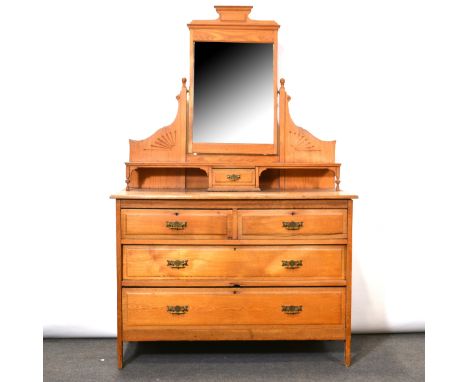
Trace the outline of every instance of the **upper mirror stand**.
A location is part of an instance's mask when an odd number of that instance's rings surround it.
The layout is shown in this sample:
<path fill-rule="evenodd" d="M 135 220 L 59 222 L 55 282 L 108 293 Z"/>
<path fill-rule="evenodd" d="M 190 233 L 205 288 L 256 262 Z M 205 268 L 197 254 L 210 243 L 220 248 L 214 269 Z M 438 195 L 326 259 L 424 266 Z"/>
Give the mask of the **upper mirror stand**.
<path fill-rule="evenodd" d="M 203 153 L 195 151 L 196 145 L 192 144 L 191 135 L 190 106 L 185 77 L 182 81 L 182 89 L 177 97 L 178 107 L 176 118 L 172 124 L 162 128 L 146 139 L 136 141 L 130 139 L 130 160 L 126 164 L 126 176 L 127 190 L 142 189 L 206 190 L 211 191 L 276 191 L 299 190 L 340 190 L 340 164 L 335 163 L 335 141 L 324 141 L 320 140 L 304 129 L 295 125 L 290 116 L 288 104 L 290 99 L 284 87 L 285 81 L 281 79 L 278 94 L 274 102 L 279 104 L 279 114 L 273 154 L 250 151 L 249 145 L 239 145 L 237 154 L 223 150 L 224 144 L 210 144 L 218 148 L 217 153 Z M 279 25 L 274 22 L 249 20 L 250 7 L 215 7 L 220 16 L 218 20 L 195 21 L 190 24 L 191 42 L 203 39 L 211 41 L 217 39 L 221 32 L 223 41 L 227 39 L 249 39 L 272 42 L 276 45 Z M 275 55 L 274 75 L 276 81 L 276 57 Z"/>

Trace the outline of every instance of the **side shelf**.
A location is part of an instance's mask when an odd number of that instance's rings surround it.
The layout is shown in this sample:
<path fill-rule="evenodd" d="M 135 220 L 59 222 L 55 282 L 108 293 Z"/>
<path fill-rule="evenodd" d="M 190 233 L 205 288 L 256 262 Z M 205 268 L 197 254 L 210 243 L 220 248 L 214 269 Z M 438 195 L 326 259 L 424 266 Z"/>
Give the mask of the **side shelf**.
<path fill-rule="evenodd" d="M 126 162 L 126 175 L 127 191 L 133 189 L 191 189 L 187 185 L 187 169 L 196 169 L 202 172 L 201 177 L 206 176 L 207 182 L 199 182 L 195 185 L 205 185 L 205 187 L 196 187 L 196 189 L 205 189 L 209 191 L 244 191 L 310 189 L 333 189 L 340 192 L 340 163 L 319 163 L 315 164 L 305 163 L 276 163 L 260 164 L 253 166 L 235 166 L 228 164 L 217 164 L 175 163 L 148 163 Z M 262 183 L 262 175 L 269 170 L 277 170 L 274 174 L 266 174 L 267 181 Z M 145 177 L 153 177 L 153 181 L 147 181 L 145 186 Z M 299 186 L 295 180 L 295 176 L 301 180 Z M 307 184 L 307 178 L 315 178 L 311 180 Z M 171 182 L 170 176 L 174 177 Z"/>

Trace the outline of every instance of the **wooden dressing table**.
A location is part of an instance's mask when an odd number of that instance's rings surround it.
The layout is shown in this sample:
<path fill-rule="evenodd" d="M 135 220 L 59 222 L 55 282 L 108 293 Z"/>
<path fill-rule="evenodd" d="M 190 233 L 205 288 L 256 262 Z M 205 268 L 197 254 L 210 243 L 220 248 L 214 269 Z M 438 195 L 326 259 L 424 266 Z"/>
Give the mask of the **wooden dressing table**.
<path fill-rule="evenodd" d="M 117 340 L 118 368 L 123 367 L 123 343 L 133 341 L 212 340 L 342 340 L 345 344 L 345 365 L 351 364 L 351 284 L 352 212 L 354 195 L 340 191 L 340 164 L 335 163 L 335 141 L 322 141 L 293 123 L 289 113 L 285 81 L 277 82 L 277 34 L 279 25 L 273 21 L 255 21 L 248 18 L 252 7 L 215 7 L 219 15 L 218 20 L 194 21 L 189 25 L 191 44 L 191 90 L 187 88 L 185 78 L 178 99 L 178 111 L 174 122 L 141 141 L 130 141 L 130 159 L 126 166 L 126 190 L 111 196 L 116 199 L 118 335 Z M 235 112 L 226 124 L 238 123 L 239 128 L 225 127 L 219 110 L 229 112 Z M 213 80 L 210 73 L 221 73 L 232 86 L 220 86 L 219 77 Z M 249 101 L 228 103 L 237 98 Z M 263 66 L 266 72 L 265 76 L 257 69 Z M 220 94 L 222 89 L 230 95 Z"/>

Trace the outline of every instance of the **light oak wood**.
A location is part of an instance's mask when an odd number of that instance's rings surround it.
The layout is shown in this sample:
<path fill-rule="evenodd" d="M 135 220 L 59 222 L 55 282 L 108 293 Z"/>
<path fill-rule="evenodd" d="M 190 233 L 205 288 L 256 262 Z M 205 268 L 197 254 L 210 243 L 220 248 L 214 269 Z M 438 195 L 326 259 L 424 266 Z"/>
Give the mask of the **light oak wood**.
<path fill-rule="evenodd" d="M 224 210 L 169 210 L 147 209 L 123 209 L 121 217 L 121 231 L 122 239 L 132 238 L 155 239 L 221 239 L 232 238 L 232 211 Z M 184 226 L 180 228 L 172 228 L 167 226 L 172 223 L 179 223 Z"/>
<path fill-rule="evenodd" d="M 179 278 L 159 277 L 161 278 L 133 279 L 123 280 L 121 284 L 124 287 L 211 287 L 273 287 L 282 286 L 297 287 L 338 286 L 347 286 L 346 280 L 340 279 L 326 279 L 287 277 L 252 277 L 248 278 L 228 277 L 195 277 Z"/>
<path fill-rule="evenodd" d="M 212 174 L 213 182 L 212 187 L 225 187 L 229 189 L 236 189 L 236 187 L 247 187 L 245 186 L 255 187 L 256 183 L 256 176 L 255 169 L 243 168 L 212 168 L 213 176 Z"/>
<path fill-rule="evenodd" d="M 347 214 L 346 210 L 340 209 L 296 209 L 292 210 L 245 210 L 239 211 L 238 224 L 239 239 L 246 239 L 302 239 L 309 238 L 313 239 L 326 238 L 333 238 L 338 239 L 347 237 Z M 287 228 L 288 224 L 294 225 L 298 224 L 301 226 L 296 229 Z"/>
<path fill-rule="evenodd" d="M 181 326 L 165 326 L 137 327 L 125 328 L 123 332 L 124 341 L 225 341 L 240 340 L 244 341 L 255 340 L 342 340 L 345 338 L 344 331 L 344 325 L 273 325 L 230 325 L 222 326 L 218 325 L 202 326 L 183 326 L 181 331 Z"/>
<path fill-rule="evenodd" d="M 280 245 L 311 245 L 315 244 L 324 245 L 331 244 L 346 245 L 348 241 L 347 238 L 342 239 L 330 238 L 316 238 L 312 239 L 308 238 L 300 239 L 302 238 L 284 238 L 279 241 L 272 241 L 270 238 L 266 239 L 237 239 L 233 237 L 233 239 L 192 239 L 184 238 L 182 243 L 179 238 L 167 239 L 153 239 L 149 238 L 131 239 L 121 239 L 121 244 L 134 245 L 150 244 L 173 245 L 181 244 L 190 245 L 196 245 L 200 244 L 207 245 L 269 245 L 275 244 Z M 234 225 L 233 227 L 232 226 L 234 232 Z"/>
<path fill-rule="evenodd" d="M 228 153 L 242 154 L 249 155 L 255 154 L 266 155 L 272 155 L 276 154 L 276 144 L 250 144 L 246 143 L 242 144 L 230 143 L 198 143 L 192 142 L 190 145 L 191 149 L 190 153 L 197 156 L 200 154 L 217 154 L 222 155 Z"/>
<path fill-rule="evenodd" d="M 298 162 L 321 163 L 335 163 L 335 141 L 323 141 L 314 136 L 308 131 L 296 125 L 293 121 L 289 111 L 289 102 L 291 97 L 287 95 L 284 85 L 286 80 L 280 79 L 281 86 L 279 91 L 280 101 L 280 140 L 281 144 L 280 151 L 280 161 L 290 163 Z"/>
<path fill-rule="evenodd" d="M 178 109 L 176 117 L 172 124 L 158 130 L 148 138 L 141 140 L 130 140 L 130 162 L 143 162 L 147 161 L 168 162 L 177 162 L 184 161 L 185 157 L 186 123 L 187 94 L 186 79 L 182 78 L 182 87 L 179 94 L 176 98 L 178 102 Z"/>
<path fill-rule="evenodd" d="M 139 190 L 125 191 L 126 190 L 112 194 L 111 198 L 118 199 L 124 199 L 128 200 L 132 199 L 141 200 L 145 199 L 150 200 L 195 200 L 199 201 L 208 200 L 282 200 L 327 200 L 334 199 L 338 200 L 351 199 L 357 199 L 356 195 L 341 191 L 301 191 L 279 192 L 218 192 L 199 192 L 195 191 L 185 192 L 181 192 L 169 190 L 158 192 L 147 190 Z"/>
<path fill-rule="evenodd" d="M 191 188 L 207 189 L 211 191 L 215 190 L 217 180 L 214 179 L 222 169 L 233 168 L 233 164 L 211 162 L 213 163 L 203 162 L 159 162 L 155 163 L 147 162 L 126 162 L 126 174 L 127 190 L 149 189 L 153 191 L 169 189 L 176 190 L 183 190 Z M 335 190 L 340 192 L 340 164 L 334 163 L 276 163 L 260 162 L 252 157 L 250 163 L 238 163 L 239 168 L 250 169 L 254 177 L 255 190 L 260 192 L 261 179 L 265 172 L 277 169 L 282 170 L 275 173 L 278 181 L 273 189 L 277 191 L 306 190 L 317 192 L 325 190 L 330 191 Z M 198 178 L 208 177 L 206 180 L 197 180 L 196 185 L 188 187 L 189 178 L 195 170 Z M 223 189 L 223 185 L 218 185 L 220 190 L 227 191 L 232 189 Z M 231 190 L 244 191 L 241 187 Z M 272 189 L 269 185 L 266 189 Z"/>
<path fill-rule="evenodd" d="M 353 201 L 348 199 L 348 226 L 349 238 L 347 246 L 347 255 L 346 279 L 348 284 L 346 290 L 346 306 L 345 341 L 345 364 L 348 368 L 351 364 L 351 329 L 352 289 L 352 235 Z"/>
<path fill-rule="evenodd" d="M 283 278 L 308 278 L 318 280 L 345 280 L 345 246 L 238 246 L 123 246 L 123 280 L 130 280 L 166 278 L 175 278 L 183 282 L 188 278 L 198 277 L 254 278 L 270 277 Z M 289 261 L 300 261 L 300 265 L 290 265 Z"/>
<path fill-rule="evenodd" d="M 289 110 L 290 99 L 283 78 L 278 88 L 278 24 L 273 21 L 259 21 L 249 19 L 250 6 L 217 6 L 218 20 L 194 20 L 188 25 L 190 33 L 190 90 L 184 78 L 177 98 L 178 108 L 174 122 L 140 141 L 130 140 L 130 159 L 126 164 L 126 190 L 111 195 L 116 201 L 117 320 L 117 367 L 123 368 L 123 341 L 229 340 L 344 340 L 344 364 L 349 367 L 351 360 L 352 231 L 353 201 L 358 196 L 340 190 L 340 164 L 335 162 L 335 141 L 323 141 L 294 123 Z M 193 100 L 197 93 L 194 78 L 194 45 L 196 41 L 273 43 L 273 67 L 272 100 L 274 107 L 274 144 L 213 144 L 192 142 Z"/>
<path fill-rule="evenodd" d="M 343 325 L 345 318 L 345 289 L 337 287 L 331 288 L 270 288 L 264 289 L 252 288 L 236 288 L 232 289 L 220 288 L 127 288 L 123 289 L 123 325 L 125 329 L 142 326 L 158 326 L 172 325 L 176 326 L 195 325 Z M 301 307 L 300 311 L 290 315 L 284 311 L 284 306 Z M 169 307 L 186 307 L 187 313 L 177 314 L 169 311 Z"/>

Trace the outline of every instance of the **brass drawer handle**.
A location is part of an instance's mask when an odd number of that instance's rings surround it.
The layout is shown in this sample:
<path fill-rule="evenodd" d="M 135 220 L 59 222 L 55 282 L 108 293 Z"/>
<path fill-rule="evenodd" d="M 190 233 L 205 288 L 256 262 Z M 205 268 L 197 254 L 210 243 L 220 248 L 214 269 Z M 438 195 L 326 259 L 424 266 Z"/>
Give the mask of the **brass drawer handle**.
<path fill-rule="evenodd" d="M 178 260 L 167 260 L 167 266 L 172 268 L 179 269 L 184 268 L 188 266 L 188 260 L 180 260 L 176 259 Z"/>
<path fill-rule="evenodd" d="M 287 269 L 296 269 L 302 267 L 302 260 L 282 260 L 282 266 Z"/>
<path fill-rule="evenodd" d="M 189 310 L 189 306 L 187 305 L 183 306 L 179 305 L 174 305 L 176 306 L 167 306 L 167 312 L 171 314 L 178 315 L 186 314 Z"/>
<path fill-rule="evenodd" d="M 300 222 L 291 221 L 287 222 L 282 222 L 282 225 L 285 229 L 290 230 L 299 230 L 302 226 L 303 228 L 303 222 Z"/>
<path fill-rule="evenodd" d="M 231 181 L 238 181 L 241 177 L 241 175 L 237 174 L 230 174 L 226 176 L 227 179 Z"/>
<path fill-rule="evenodd" d="M 166 227 L 173 230 L 182 230 L 186 228 L 187 226 L 187 222 L 185 221 L 166 221 Z"/>
<path fill-rule="evenodd" d="M 302 305 L 282 305 L 282 311 L 283 313 L 291 315 L 298 314 L 301 312 L 302 312 Z"/>

